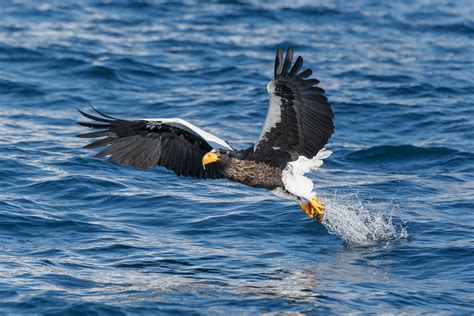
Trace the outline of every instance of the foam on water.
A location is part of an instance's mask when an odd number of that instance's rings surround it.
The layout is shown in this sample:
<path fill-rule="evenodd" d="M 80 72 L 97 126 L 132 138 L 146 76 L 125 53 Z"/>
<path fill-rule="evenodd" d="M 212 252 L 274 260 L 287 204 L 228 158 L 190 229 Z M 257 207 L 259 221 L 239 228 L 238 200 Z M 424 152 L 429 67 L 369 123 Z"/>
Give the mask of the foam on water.
<path fill-rule="evenodd" d="M 387 211 L 373 210 L 366 206 L 362 199 L 356 195 L 336 196 L 324 200 L 326 207 L 326 211 L 324 219 L 322 223 L 327 229 L 329 233 L 339 235 L 348 245 L 359 246 L 370 246 L 385 241 L 397 240 L 409 238 L 404 222 L 397 223 L 393 215 L 393 210 Z"/>

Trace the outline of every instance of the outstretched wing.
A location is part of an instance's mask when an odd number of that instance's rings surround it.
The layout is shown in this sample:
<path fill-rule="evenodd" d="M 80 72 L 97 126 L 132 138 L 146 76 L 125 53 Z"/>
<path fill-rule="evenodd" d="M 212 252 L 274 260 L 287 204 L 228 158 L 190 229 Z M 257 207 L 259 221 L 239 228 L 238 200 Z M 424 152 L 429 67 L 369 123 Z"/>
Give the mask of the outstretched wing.
<path fill-rule="evenodd" d="M 189 176 L 202 179 L 211 178 L 224 178 L 218 164 L 211 164 L 204 170 L 201 163 L 203 155 L 214 148 L 223 148 L 227 150 L 232 150 L 228 143 L 217 137 L 181 119 L 156 119 L 128 120 L 116 119 L 93 108 L 97 112 L 98 117 L 78 110 L 84 116 L 94 122 L 77 122 L 83 126 L 101 130 L 82 134 L 77 137 L 86 138 L 101 138 L 83 147 L 88 148 L 106 147 L 99 152 L 95 157 L 108 157 L 109 161 L 126 164 L 130 166 L 143 169 L 158 166 L 162 166 L 173 171 L 179 176 Z"/>
<path fill-rule="evenodd" d="M 304 61 L 300 55 L 292 67 L 293 49 L 289 48 L 284 61 L 281 48 L 277 50 L 274 72 L 274 79 L 267 86 L 270 99 L 267 115 L 260 137 L 253 147 L 253 155 L 255 159 L 278 165 L 282 167 L 286 166 L 287 162 L 295 160 L 301 155 L 311 159 L 325 146 L 334 130 L 332 111 L 322 88 L 315 86 L 320 82 L 316 79 L 307 79 L 312 73 L 311 69 L 307 69 L 300 72 Z"/>

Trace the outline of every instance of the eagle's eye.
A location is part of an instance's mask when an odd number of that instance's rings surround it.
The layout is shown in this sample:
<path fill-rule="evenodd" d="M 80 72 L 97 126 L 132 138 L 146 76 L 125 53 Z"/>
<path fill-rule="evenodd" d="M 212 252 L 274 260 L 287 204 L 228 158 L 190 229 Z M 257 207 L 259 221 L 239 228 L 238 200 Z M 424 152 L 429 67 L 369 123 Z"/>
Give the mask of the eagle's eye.
<path fill-rule="evenodd" d="M 221 154 L 219 149 L 213 149 L 209 152 L 215 153 L 217 156 L 218 158 Z"/>

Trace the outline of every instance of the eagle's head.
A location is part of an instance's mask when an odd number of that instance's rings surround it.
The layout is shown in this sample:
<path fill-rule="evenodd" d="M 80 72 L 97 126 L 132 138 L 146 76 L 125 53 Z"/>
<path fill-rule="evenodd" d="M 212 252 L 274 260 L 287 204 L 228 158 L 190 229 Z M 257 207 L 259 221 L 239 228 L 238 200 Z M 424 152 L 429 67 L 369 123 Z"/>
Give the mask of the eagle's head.
<path fill-rule="evenodd" d="M 213 163 L 220 160 L 221 153 L 219 149 L 212 149 L 212 150 L 205 154 L 202 159 L 202 165 L 205 170 L 205 166 L 211 163 Z"/>

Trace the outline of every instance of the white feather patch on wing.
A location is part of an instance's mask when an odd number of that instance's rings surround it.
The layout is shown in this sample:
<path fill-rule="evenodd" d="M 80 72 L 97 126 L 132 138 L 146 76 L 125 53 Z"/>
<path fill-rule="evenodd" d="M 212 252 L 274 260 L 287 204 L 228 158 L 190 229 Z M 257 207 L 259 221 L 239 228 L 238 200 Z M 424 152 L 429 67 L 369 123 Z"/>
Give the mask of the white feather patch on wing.
<path fill-rule="evenodd" d="M 267 85 L 267 91 L 270 97 L 269 101 L 269 105 L 265 121 L 260 134 L 258 141 L 254 145 L 254 151 L 255 151 L 259 143 L 263 140 L 266 133 L 268 132 L 280 122 L 281 122 L 281 98 L 274 94 L 275 90 L 275 83 L 272 79 Z"/>
<path fill-rule="evenodd" d="M 304 174 L 318 168 L 323 164 L 323 160 L 331 155 L 333 153 L 323 147 L 314 158 L 309 159 L 303 156 L 299 156 L 297 160 L 288 163 L 286 168 L 282 171 L 282 180 L 287 191 L 299 197 L 307 200 L 311 200 L 315 194 L 313 191 L 314 186 L 312 180 L 304 176 Z"/>
<path fill-rule="evenodd" d="M 168 125 L 175 126 L 182 129 L 187 130 L 196 134 L 203 138 L 212 148 L 216 149 L 218 148 L 233 151 L 233 148 L 225 141 L 214 135 L 210 133 L 205 131 L 189 122 L 179 118 L 146 118 L 142 119 L 151 123 L 159 124 L 164 123 Z"/>

